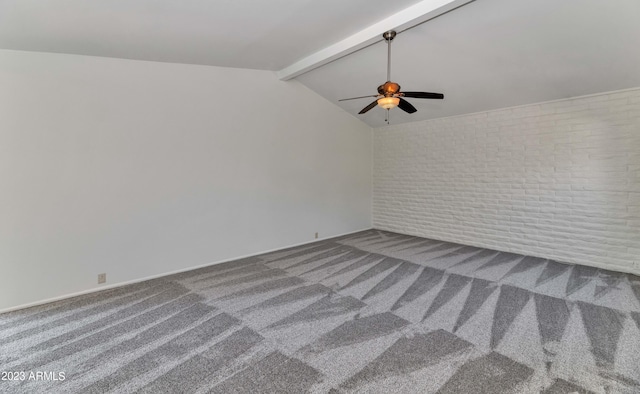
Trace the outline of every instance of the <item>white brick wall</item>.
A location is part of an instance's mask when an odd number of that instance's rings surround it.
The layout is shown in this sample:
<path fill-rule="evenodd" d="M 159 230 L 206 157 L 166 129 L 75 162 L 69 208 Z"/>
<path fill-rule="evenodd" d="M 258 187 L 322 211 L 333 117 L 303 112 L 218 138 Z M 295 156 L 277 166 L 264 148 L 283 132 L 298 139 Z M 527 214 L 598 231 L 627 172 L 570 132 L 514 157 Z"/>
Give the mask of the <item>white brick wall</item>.
<path fill-rule="evenodd" d="M 374 166 L 373 223 L 375 228 L 495 249 L 630 272 L 640 273 L 640 88 L 571 99 L 379 128 L 374 131 Z"/>

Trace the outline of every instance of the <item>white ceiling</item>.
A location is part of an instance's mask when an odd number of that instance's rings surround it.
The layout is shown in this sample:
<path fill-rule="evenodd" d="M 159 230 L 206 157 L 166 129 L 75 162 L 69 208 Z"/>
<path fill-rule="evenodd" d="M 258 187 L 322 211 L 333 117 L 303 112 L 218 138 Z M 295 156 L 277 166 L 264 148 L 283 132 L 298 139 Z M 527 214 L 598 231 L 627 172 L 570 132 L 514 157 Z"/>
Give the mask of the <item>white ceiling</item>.
<path fill-rule="evenodd" d="M 408 99 L 419 111 L 411 116 L 395 108 L 390 115 L 393 124 L 499 108 L 640 86 L 640 0 L 478 0 L 399 34 L 393 43 L 392 77 L 404 90 L 441 92 L 446 96 L 444 101 Z M 208 0 L 0 0 L 0 48 L 21 50 L 79 54 L 156 61 L 274 70 L 281 70 L 306 57 L 362 31 L 369 26 L 413 5 L 443 0 Z M 377 43 L 297 77 L 305 85 L 354 115 L 371 101 L 365 99 L 338 103 L 337 99 L 376 93 L 376 87 L 386 80 L 386 48 L 381 38 Z M 384 110 L 375 108 L 364 115 L 355 115 L 372 126 L 384 125 Z"/>
<path fill-rule="evenodd" d="M 398 109 L 391 110 L 391 123 L 395 124 L 520 105 L 640 86 L 640 0 L 478 0 L 400 34 L 392 43 L 392 78 L 407 91 L 426 91 L 444 93 L 445 100 L 408 99 L 419 111 L 410 115 Z M 337 99 L 375 94 L 377 86 L 386 80 L 386 43 L 381 42 L 298 77 L 302 83 L 354 115 L 374 99 L 355 100 L 337 103 Z M 356 116 L 373 126 L 384 125 L 384 110 L 377 107 L 365 114 Z"/>
<path fill-rule="evenodd" d="M 88 55 L 143 60 L 273 70 L 278 70 L 355 32 L 415 3 L 420 0 L 150 0 L 0 0 L 0 48 L 20 50 Z"/>

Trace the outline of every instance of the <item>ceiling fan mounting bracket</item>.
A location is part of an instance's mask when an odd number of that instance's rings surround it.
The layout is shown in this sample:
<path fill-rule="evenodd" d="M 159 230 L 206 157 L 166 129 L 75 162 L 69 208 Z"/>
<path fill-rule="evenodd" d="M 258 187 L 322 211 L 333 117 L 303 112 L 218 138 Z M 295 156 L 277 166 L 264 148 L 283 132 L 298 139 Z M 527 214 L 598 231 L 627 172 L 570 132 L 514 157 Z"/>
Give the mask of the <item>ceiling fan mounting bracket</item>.
<path fill-rule="evenodd" d="M 394 39 L 397 33 L 393 30 L 391 30 L 384 33 L 383 32 L 383 37 L 386 41 L 390 41 Z"/>

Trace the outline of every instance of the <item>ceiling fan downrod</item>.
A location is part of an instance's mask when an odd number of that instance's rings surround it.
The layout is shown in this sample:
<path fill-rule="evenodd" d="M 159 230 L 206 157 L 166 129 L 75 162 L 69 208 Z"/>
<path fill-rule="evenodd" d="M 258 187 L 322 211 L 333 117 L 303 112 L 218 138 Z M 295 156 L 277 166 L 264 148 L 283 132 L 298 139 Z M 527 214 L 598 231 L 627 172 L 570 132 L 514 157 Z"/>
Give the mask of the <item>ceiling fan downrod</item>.
<path fill-rule="evenodd" d="M 391 64 L 391 42 L 395 37 L 397 33 L 395 31 L 391 30 L 384 33 L 383 34 L 383 38 L 387 41 L 388 47 L 388 53 L 387 74 L 387 81 L 391 80 L 390 76 Z"/>

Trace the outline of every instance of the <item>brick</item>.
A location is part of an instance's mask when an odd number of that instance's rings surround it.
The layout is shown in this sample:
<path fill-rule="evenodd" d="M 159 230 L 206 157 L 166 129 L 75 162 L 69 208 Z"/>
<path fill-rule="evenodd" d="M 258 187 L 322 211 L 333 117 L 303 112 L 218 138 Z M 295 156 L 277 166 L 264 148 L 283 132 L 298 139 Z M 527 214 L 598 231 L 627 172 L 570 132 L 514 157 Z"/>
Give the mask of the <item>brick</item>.
<path fill-rule="evenodd" d="M 374 162 L 373 219 L 374 227 L 442 240 L 613 269 L 640 271 L 638 252 L 640 248 L 640 119 L 640 89 L 472 114 L 383 127 L 374 131 Z"/>

